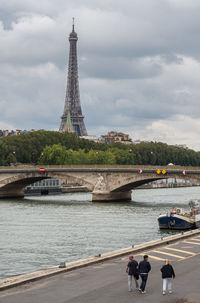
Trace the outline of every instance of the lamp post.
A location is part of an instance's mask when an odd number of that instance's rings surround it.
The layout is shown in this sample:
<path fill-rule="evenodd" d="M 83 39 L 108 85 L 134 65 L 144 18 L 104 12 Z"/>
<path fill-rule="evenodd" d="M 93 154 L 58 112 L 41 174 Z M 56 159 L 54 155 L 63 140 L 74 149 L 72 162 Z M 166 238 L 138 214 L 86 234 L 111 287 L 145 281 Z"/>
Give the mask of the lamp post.
<path fill-rule="evenodd" d="M 13 160 L 12 158 L 13 164 L 14 165 L 16 165 L 16 152 L 14 151 L 12 152 L 13 156 Z M 11 163 L 10 164 L 11 166 Z"/>

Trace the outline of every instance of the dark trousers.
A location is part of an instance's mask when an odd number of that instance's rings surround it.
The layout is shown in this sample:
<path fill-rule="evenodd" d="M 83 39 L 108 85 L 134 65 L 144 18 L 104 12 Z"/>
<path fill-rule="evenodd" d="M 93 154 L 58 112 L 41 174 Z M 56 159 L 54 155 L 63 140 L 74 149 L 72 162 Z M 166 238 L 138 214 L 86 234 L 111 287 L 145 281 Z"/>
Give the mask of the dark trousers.
<path fill-rule="evenodd" d="M 146 283 L 148 278 L 148 274 L 140 274 L 142 281 L 140 287 L 140 288 L 143 292 L 145 289 Z"/>

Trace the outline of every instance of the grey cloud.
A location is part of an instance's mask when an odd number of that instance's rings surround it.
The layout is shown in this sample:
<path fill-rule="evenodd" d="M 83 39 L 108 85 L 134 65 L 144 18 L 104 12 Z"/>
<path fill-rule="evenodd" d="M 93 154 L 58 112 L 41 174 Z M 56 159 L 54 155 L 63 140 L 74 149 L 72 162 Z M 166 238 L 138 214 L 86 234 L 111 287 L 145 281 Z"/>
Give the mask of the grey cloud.
<path fill-rule="evenodd" d="M 144 60 L 135 59 L 131 60 L 123 57 L 116 58 L 118 57 L 111 58 L 105 57 L 90 57 L 87 59 L 81 62 L 80 66 L 82 71 L 84 71 L 83 75 L 87 77 L 107 78 L 114 79 L 142 78 L 148 78 L 152 77 L 157 76 L 162 72 L 162 66 L 156 63 L 152 60 L 148 60 L 142 59 Z"/>
<path fill-rule="evenodd" d="M 183 60 L 181 56 L 173 53 L 169 53 L 167 54 L 163 54 L 161 55 L 161 59 L 167 64 L 173 63 L 178 64 L 183 64 Z"/>
<path fill-rule="evenodd" d="M 59 123 L 61 113 L 63 109 L 64 91 L 65 84 L 63 79 L 64 74 L 59 71 L 56 67 L 50 64 L 45 65 L 47 66 L 27 67 L 20 69 L 16 65 L 11 69 L 8 65 L 1 66 L 0 87 L 1 94 L 0 101 L 1 120 L 8 121 L 16 128 L 45 128 L 46 124 L 50 130 L 56 128 L 56 122 Z"/>
<path fill-rule="evenodd" d="M 89 132 L 93 134 L 115 129 L 150 138 L 159 136 L 166 140 L 173 141 L 172 137 L 166 130 L 169 121 L 174 129 L 181 125 L 177 135 L 193 147 L 191 139 L 181 135 L 181 130 L 189 136 L 192 132 L 186 132 L 183 123 L 174 121 L 172 117 L 187 117 L 185 124 L 197 125 L 200 117 L 199 100 L 200 95 L 199 82 L 200 75 L 199 52 L 200 45 L 199 38 L 200 26 L 199 22 L 200 4 L 197 0 L 188 1 L 156 0 L 127 0 L 123 1 L 115 0 L 100 1 L 96 0 L 67 0 L 49 1 L 21 0 L 0 0 L 0 20 L 2 24 L 0 28 L 0 119 L 4 125 L 17 128 L 33 128 L 58 129 L 64 105 L 69 45 L 68 36 L 71 30 L 71 17 L 76 16 L 75 27 L 79 37 L 78 44 L 80 91 L 83 112 Z M 174 142 L 179 139 L 176 135 Z M 193 134 L 196 141 L 197 135 Z"/>

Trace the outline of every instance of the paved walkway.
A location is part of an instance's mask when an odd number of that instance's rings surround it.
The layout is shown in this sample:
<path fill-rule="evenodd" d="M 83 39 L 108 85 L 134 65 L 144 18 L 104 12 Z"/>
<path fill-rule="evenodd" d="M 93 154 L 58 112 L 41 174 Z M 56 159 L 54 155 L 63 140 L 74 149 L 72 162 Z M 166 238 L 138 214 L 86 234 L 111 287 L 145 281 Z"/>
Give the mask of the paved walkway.
<path fill-rule="evenodd" d="M 135 290 L 132 292 L 128 292 L 127 277 L 125 270 L 128 261 L 128 257 L 119 258 L 69 272 L 63 273 L 53 277 L 20 286 L 0 292 L 0 303 L 88 303 L 92 302 L 99 303 L 127 303 L 131 302 L 144 303 L 200 303 L 200 235 L 168 245 L 140 253 L 134 257 L 139 261 L 142 259 L 142 255 L 147 253 L 152 266 L 152 270 L 147 283 L 147 294 L 142 294 Z M 170 259 L 176 273 L 176 277 L 173 283 L 173 293 L 162 296 L 162 282 L 160 270 L 165 258 Z"/>

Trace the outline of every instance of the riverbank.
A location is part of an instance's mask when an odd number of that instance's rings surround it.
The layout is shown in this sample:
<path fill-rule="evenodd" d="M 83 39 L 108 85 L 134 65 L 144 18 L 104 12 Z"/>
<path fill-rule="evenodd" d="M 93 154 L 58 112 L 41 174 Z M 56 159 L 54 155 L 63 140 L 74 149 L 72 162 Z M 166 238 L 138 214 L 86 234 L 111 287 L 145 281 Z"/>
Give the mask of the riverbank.
<path fill-rule="evenodd" d="M 61 191 L 62 193 L 66 193 L 81 192 L 89 192 L 88 188 L 84 186 L 78 185 L 76 186 L 63 186 L 61 187 Z"/>
<path fill-rule="evenodd" d="M 139 186 L 133 189 L 133 190 L 150 189 L 167 188 L 181 188 L 194 187 L 198 187 L 199 185 L 190 184 L 186 183 L 171 183 L 169 184 L 147 184 Z M 84 186 L 62 186 L 61 188 L 61 192 L 64 193 L 82 192 L 89 192 L 89 190 Z"/>
<path fill-rule="evenodd" d="M 198 267 L 200 252 L 200 230 L 188 232 L 165 239 L 160 239 L 160 244 L 156 243 L 145 243 L 139 247 L 131 247 L 116 255 L 116 252 L 112 252 L 112 255 L 101 261 L 97 259 L 104 256 L 96 256 L 97 260 L 85 266 L 82 264 L 77 265 L 73 270 L 66 267 L 60 273 L 42 280 L 33 280 L 28 283 L 17 285 L 9 289 L 5 289 L 0 292 L 0 302 L 5 303 L 36 303 L 40 302 L 45 303 L 94 303 L 122 303 L 128 303 L 133 301 L 137 303 L 149 303 L 153 302 L 164 303 L 178 303 L 182 302 L 193 303 L 199 303 L 200 294 L 199 289 L 199 267 Z M 146 289 L 148 294 L 141 294 L 133 287 L 133 292 L 128 292 L 127 277 L 125 270 L 128 260 L 129 254 L 134 254 L 136 260 L 141 261 L 144 254 L 148 254 L 152 269 L 149 275 Z M 176 277 L 173 281 L 173 293 L 162 296 L 162 282 L 160 269 L 166 258 L 170 259 L 176 273 Z"/>
<path fill-rule="evenodd" d="M 25 191 L 25 196 L 31 196 L 38 195 L 36 196 L 43 195 L 52 195 L 64 193 L 89 192 L 90 192 L 87 187 L 79 185 L 76 186 L 72 185 L 74 186 L 66 185 L 68 186 L 64 186 L 57 188 L 46 188 L 46 187 L 39 189 L 30 189 Z M 175 183 L 173 184 L 167 184 L 169 185 L 163 184 L 148 184 L 142 185 L 138 187 L 134 188 L 134 190 L 149 189 L 168 188 L 172 188 L 191 187 L 196 187 L 200 185 L 188 184 Z"/>
<path fill-rule="evenodd" d="M 17 286 L 38 280 L 42 279 L 62 273 L 99 263 L 116 258 L 118 258 L 130 254 L 135 254 L 145 250 L 147 250 L 158 247 L 165 244 L 169 244 L 185 239 L 193 237 L 200 234 L 200 229 L 196 229 L 198 230 L 193 230 L 185 232 L 175 235 L 151 241 L 137 245 L 129 247 L 106 253 L 100 254 L 83 259 L 72 262 L 67 263 L 63 262 L 58 266 L 53 267 L 18 276 L 14 277 L 11 277 L 7 279 L 0 280 L 0 291 Z"/>
<path fill-rule="evenodd" d="M 145 184 L 138 187 L 133 190 L 142 189 L 150 189 L 167 188 L 182 188 L 193 187 L 197 187 L 200 185 L 197 185 L 186 183 L 187 184 L 183 183 L 172 183 L 168 184 Z"/>

